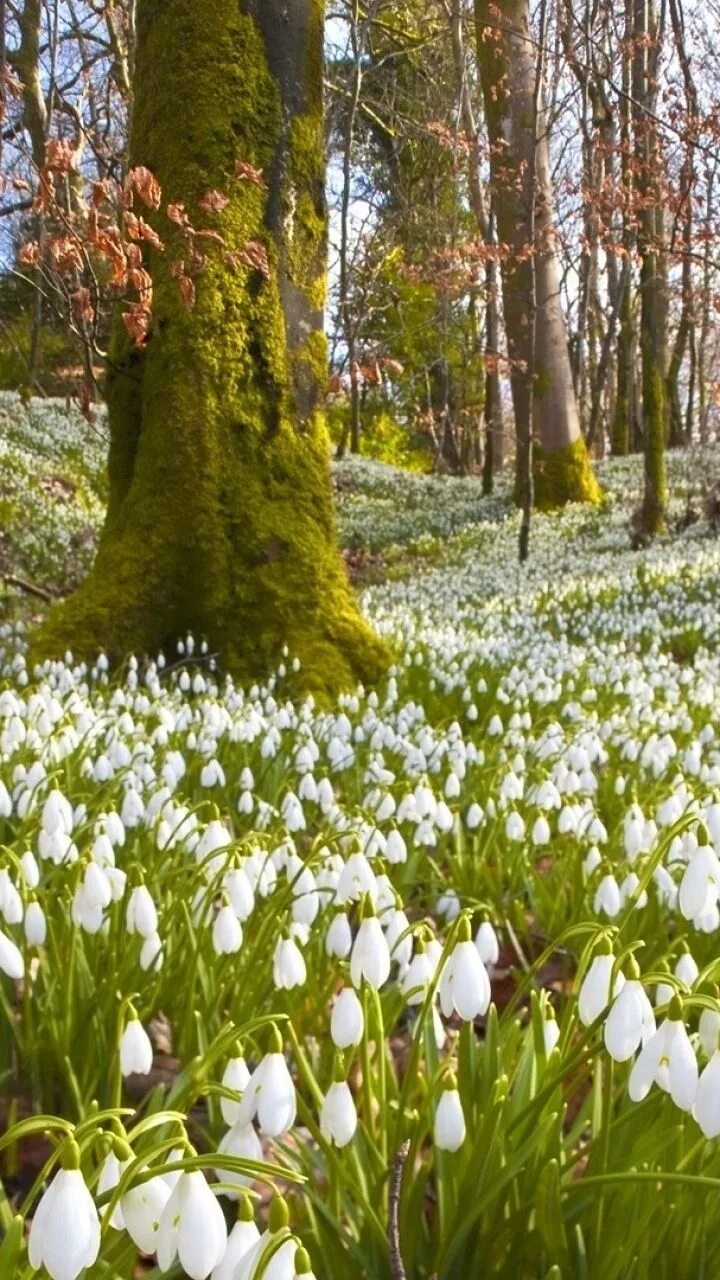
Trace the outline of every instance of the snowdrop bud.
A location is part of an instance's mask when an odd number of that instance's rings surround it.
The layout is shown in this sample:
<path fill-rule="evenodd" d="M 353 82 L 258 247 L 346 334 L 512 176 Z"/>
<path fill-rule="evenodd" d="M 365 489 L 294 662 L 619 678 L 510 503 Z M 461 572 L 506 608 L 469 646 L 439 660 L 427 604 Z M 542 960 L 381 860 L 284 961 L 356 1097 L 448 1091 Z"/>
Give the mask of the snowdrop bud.
<path fill-rule="evenodd" d="M 345 1049 L 359 1044 L 362 1038 L 364 1029 L 364 1018 L 362 1006 L 355 992 L 352 987 L 344 987 L 337 996 L 332 1009 L 330 1030 L 333 1043 L 338 1049 Z"/>
<path fill-rule="evenodd" d="M 25 937 L 29 946 L 44 946 L 47 930 L 45 915 L 38 901 L 33 899 L 26 909 L 24 924 Z"/>
<path fill-rule="evenodd" d="M 315 1276 L 312 1270 L 310 1258 L 308 1252 L 303 1248 L 299 1248 L 295 1254 L 294 1265 L 294 1275 L 293 1280 L 315 1280 Z"/>
<path fill-rule="evenodd" d="M 182 1173 L 163 1210 L 157 1234 L 157 1258 L 162 1271 L 170 1270 L 177 1256 L 183 1269 L 192 1280 L 204 1280 L 223 1259 L 227 1245 L 227 1231 L 223 1213 L 202 1172 L 198 1171 Z"/>
<path fill-rule="evenodd" d="M 549 1008 L 546 1011 L 546 1016 L 543 1025 L 543 1035 L 544 1047 L 546 1056 L 549 1056 L 559 1040 L 560 1034 L 560 1029 L 556 1020 L 553 1010 Z"/>
<path fill-rule="evenodd" d="M 364 979 L 371 987 L 378 989 L 387 981 L 390 971 L 390 954 L 388 944 L 377 917 L 370 913 L 374 910 L 367 895 L 364 902 L 364 915 L 353 945 L 350 959 L 351 979 L 355 987 L 359 987 Z"/>
<path fill-rule="evenodd" d="M 466 1135 L 466 1125 L 456 1079 L 453 1073 L 448 1073 L 445 1079 L 442 1093 L 435 1111 L 433 1134 L 435 1144 L 438 1149 L 455 1153 L 464 1142 Z"/>
<path fill-rule="evenodd" d="M 153 1060 L 153 1051 L 150 1039 L 138 1018 L 132 1015 L 124 1030 L 120 1045 L 120 1062 L 122 1075 L 126 1077 L 132 1074 L 149 1074 L 152 1068 Z"/>
<path fill-rule="evenodd" d="M 52 1280 L 74 1280 L 87 1268 L 93 1266 L 98 1256 L 100 1245 L 100 1223 L 97 1209 L 80 1170 L 80 1154 L 75 1142 L 70 1142 L 64 1147 L 61 1168 L 42 1197 L 33 1217 L 28 1240 L 28 1255 L 31 1267 L 38 1269 L 44 1265 Z"/>
<path fill-rule="evenodd" d="M 473 802 L 468 809 L 465 820 L 466 825 L 469 830 L 476 830 L 481 824 L 484 817 L 483 811 L 479 804 Z"/>
<path fill-rule="evenodd" d="M 321 1131 L 326 1140 L 341 1148 L 345 1146 L 353 1139 L 357 1126 L 357 1115 L 349 1085 L 343 1080 L 335 1080 L 331 1085 L 323 1102 L 320 1114 L 320 1123 Z"/>

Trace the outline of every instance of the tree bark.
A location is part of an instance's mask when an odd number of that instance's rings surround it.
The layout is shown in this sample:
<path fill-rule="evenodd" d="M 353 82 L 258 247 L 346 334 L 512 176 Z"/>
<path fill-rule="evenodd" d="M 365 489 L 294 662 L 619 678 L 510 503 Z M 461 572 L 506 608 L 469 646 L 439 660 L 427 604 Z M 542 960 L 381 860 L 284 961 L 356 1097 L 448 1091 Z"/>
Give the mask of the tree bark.
<path fill-rule="evenodd" d="M 171 268 L 184 249 L 166 234 L 166 252 L 147 254 L 154 285 L 154 326 L 143 350 L 133 349 L 118 322 L 112 354 L 108 394 L 111 436 L 109 510 L 95 565 L 83 588 L 51 617 L 37 639 L 37 653 L 90 655 L 103 647 L 113 659 L 170 646 L 188 629 L 219 653 L 223 666 L 244 678 L 266 675 L 286 646 L 303 664 L 298 680 L 304 688 L 323 692 L 380 675 L 386 654 L 356 610 L 335 540 L 322 396 L 326 375 L 326 346 L 323 333 L 326 227 L 322 85 L 323 1 L 293 0 L 138 0 L 131 164 L 150 167 L 163 186 L 163 203 L 182 201 L 196 226 L 202 218 L 225 239 L 225 251 L 210 246 L 194 309 L 184 307 Z M 241 252 L 249 241 L 260 241 L 267 250 L 271 274 L 229 262 L 225 252 Z M 231 198 L 221 215 L 202 215 L 202 195 L 214 187 Z M 237 159 L 263 169 L 267 188 L 233 177 Z"/>
<path fill-rule="evenodd" d="M 491 174 L 499 240 L 511 250 L 502 270 L 505 323 L 510 361 L 519 457 L 532 419 L 537 438 L 534 456 L 536 503 L 541 507 L 561 505 L 568 501 L 596 501 L 600 495 L 581 434 L 560 295 L 560 275 L 555 240 L 546 112 L 540 109 L 537 146 L 532 125 L 536 59 L 531 35 L 528 0 L 475 0 L 479 66 L 491 151 Z M 533 390 L 527 377 L 533 320 L 527 309 L 534 294 L 538 308 Z M 532 245 L 528 233 L 533 198 L 535 235 Z"/>

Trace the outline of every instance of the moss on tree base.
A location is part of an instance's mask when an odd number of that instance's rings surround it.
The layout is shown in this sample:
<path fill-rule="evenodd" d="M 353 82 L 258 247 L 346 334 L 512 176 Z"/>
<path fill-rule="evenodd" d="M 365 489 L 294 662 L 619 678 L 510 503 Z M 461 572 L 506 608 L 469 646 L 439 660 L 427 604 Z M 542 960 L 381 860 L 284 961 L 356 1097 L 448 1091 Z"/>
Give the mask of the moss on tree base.
<path fill-rule="evenodd" d="M 243 678 L 262 678 L 279 662 L 285 645 L 302 662 L 298 685 L 321 694 L 379 679 L 390 658 L 363 619 L 353 598 L 335 538 L 322 391 L 328 365 L 321 319 L 325 288 L 324 134 L 322 112 L 322 5 L 319 0 L 296 0 L 289 12 L 280 0 L 139 0 L 131 162 L 149 167 L 162 184 L 163 202 L 182 202 L 194 224 L 223 241 L 203 240 L 204 269 L 196 275 L 196 306 L 185 307 L 172 268 L 189 250 L 167 218 L 145 211 L 165 241 L 165 252 L 146 251 L 154 289 L 153 328 L 142 351 L 133 347 L 118 321 L 108 374 L 110 445 L 108 513 L 95 566 L 79 592 L 53 610 L 31 648 L 31 658 L 59 657 L 68 649 L 86 659 L 103 649 L 111 660 L 171 650 L 188 629 L 218 654 L 221 667 Z M 224 192 L 229 202 L 219 215 L 203 215 L 203 197 L 211 188 Z M 269 263 L 268 275 L 242 256 L 249 242 L 263 243 Z M 263 171 L 265 185 L 234 177 L 238 160 Z"/>
<path fill-rule="evenodd" d="M 593 470 L 584 440 L 580 437 L 571 444 L 557 450 L 550 451 L 537 446 L 533 449 L 534 504 L 537 509 L 543 511 L 561 507 L 571 502 L 598 504 L 602 499 L 602 491 Z"/>

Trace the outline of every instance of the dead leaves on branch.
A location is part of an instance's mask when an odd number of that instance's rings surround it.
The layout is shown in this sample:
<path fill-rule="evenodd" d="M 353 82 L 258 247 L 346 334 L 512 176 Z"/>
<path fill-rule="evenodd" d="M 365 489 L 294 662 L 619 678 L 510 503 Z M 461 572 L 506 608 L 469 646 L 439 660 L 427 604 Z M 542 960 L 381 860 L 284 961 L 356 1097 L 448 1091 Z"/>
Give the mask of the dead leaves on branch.
<path fill-rule="evenodd" d="M 109 177 L 93 181 L 86 192 L 78 166 L 79 149 L 69 139 L 49 138 L 32 207 L 44 214 L 44 233 L 40 240 L 30 240 L 18 251 L 21 264 L 35 272 L 40 286 L 57 298 L 69 326 L 95 355 L 101 355 L 94 338 L 99 310 L 117 300 L 127 304 L 121 318 L 134 345 L 144 346 L 153 328 L 153 281 L 144 261 L 147 251 L 166 253 L 162 224 L 163 215 L 175 240 L 179 235 L 183 246 L 168 264 L 185 306 L 191 310 L 197 302 L 197 278 L 206 269 L 211 251 L 220 251 L 227 267 L 259 272 L 264 279 L 271 277 L 268 255 L 264 244 L 253 239 L 239 249 L 229 249 L 224 235 L 215 227 L 196 227 L 183 202 L 171 201 L 163 206 L 163 188 L 154 173 L 144 165 L 131 168 L 122 186 Z M 221 218 L 232 197 L 213 187 L 204 192 L 197 202 L 198 210 L 212 218 Z M 266 191 L 263 171 L 240 159 L 235 160 L 233 179 Z M 73 204 L 67 197 L 68 179 L 78 194 Z M 138 205 L 154 214 L 151 222 L 139 210 Z"/>

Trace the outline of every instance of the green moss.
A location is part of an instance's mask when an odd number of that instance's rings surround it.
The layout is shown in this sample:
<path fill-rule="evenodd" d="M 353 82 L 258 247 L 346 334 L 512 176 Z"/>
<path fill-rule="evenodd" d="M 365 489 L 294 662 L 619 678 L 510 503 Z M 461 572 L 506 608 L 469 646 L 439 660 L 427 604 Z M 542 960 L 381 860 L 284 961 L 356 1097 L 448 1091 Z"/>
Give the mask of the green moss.
<path fill-rule="evenodd" d="M 54 611 L 36 640 L 34 657 L 54 656 L 69 648 L 86 657 L 103 647 L 113 659 L 170 646 L 188 628 L 207 640 L 223 666 L 243 678 L 261 676 L 279 659 L 284 645 L 302 660 L 302 687 L 322 693 L 379 677 L 388 661 L 384 648 L 359 615 L 335 541 L 326 436 L 318 404 L 326 370 L 324 338 L 318 327 L 317 307 L 324 289 L 324 215 L 301 222 L 307 272 L 301 280 L 290 245 L 287 218 L 272 232 L 269 208 L 302 210 L 317 194 L 321 82 L 307 95 L 306 118 L 296 138 L 314 138 L 312 155 L 300 147 L 290 167 L 274 163 L 284 142 L 282 90 L 271 74 L 261 31 L 233 0 L 139 0 L 132 159 L 157 173 L 166 201 L 183 201 L 195 225 L 204 225 L 197 203 L 208 188 L 222 189 L 231 199 L 221 216 L 205 216 L 204 224 L 220 231 L 229 250 L 241 249 L 251 239 L 265 242 L 271 267 L 269 280 L 250 268 L 229 266 L 222 251 L 209 247 L 193 311 L 184 308 L 170 266 L 183 250 L 162 225 L 167 252 L 148 256 L 155 288 L 154 329 L 140 359 L 119 337 L 109 402 L 111 419 L 110 509 L 96 563 L 83 589 Z M 232 178 L 236 157 L 265 170 L 270 191 Z"/>
<path fill-rule="evenodd" d="M 602 497 L 601 490 L 592 467 L 584 440 L 580 437 L 570 445 L 555 451 L 549 451 L 536 446 L 533 451 L 533 468 L 536 509 L 547 510 L 560 507 L 569 502 L 599 503 Z"/>

